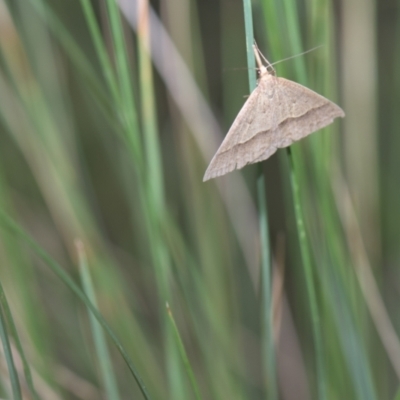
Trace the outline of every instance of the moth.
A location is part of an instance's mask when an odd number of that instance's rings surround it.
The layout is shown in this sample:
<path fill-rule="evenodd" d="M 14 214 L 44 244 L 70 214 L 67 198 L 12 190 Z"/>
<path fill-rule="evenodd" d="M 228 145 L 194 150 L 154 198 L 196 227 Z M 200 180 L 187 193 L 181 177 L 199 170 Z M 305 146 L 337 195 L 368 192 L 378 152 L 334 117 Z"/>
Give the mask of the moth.
<path fill-rule="evenodd" d="M 295 82 L 275 76 L 275 72 L 270 64 L 271 71 L 262 63 L 258 49 L 254 45 L 253 48 L 259 71 L 258 85 L 248 98 L 233 123 L 221 145 L 211 161 L 205 173 L 203 181 L 224 175 L 236 169 L 240 169 L 247 165 L 266 160 L 280 148 L 284 148 L 333 122 L 335 118 L 346 116 L 341 108 L 329 100 L 313 91 Z"/>

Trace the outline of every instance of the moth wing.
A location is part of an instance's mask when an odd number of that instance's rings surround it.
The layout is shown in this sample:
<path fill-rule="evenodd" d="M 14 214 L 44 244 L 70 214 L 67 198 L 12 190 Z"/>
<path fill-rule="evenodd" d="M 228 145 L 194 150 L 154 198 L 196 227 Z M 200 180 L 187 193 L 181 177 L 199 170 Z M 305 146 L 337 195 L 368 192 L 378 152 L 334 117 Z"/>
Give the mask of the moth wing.
<path fill-rule="evenodd" d="M 339 106 L 315 92 L 301 85 L 289 80 L 282 78 L 276 78 L 278 81 L 278 89 L 275 94 L 276 100 L 280 108 L 280 112 L 279 123 L 273 132 L 274 142 L 273 146 L 276 148 L 284 148 L 316 131 L 325 127 L 332 123 L 336 118 L 345 116 L 344 112 Z M 253 163 L 262 161 L 271 156 L 271 150 L 267 148 L 260 156 L 254 159 Z"/>
<path fill-rule="evenodd" d="M 252 149 L 242 147 L 262 131 L 271 130 L 275 125 L 273 114 L 266 112 L 273 105 L 273 97 L 264 95 L 270 80 L 261 79 L 257 87 L 251 94 L 241 109 L 219 148 L 210 163 L 203 178 L 204 181 L 223 175 L 236 169 L 240 169 L 247 164 L 253 159 L 259 156 L 259 151 L 256 150 L 254 155 Z M 244 152 L 251 150 L 247 154 Z M 267 146 L 266 142 L 263 146 Z"/>
<path fill-rule="evenodd" d="M 223 142 L 210 163 L 203 180 L 207 180 L 241 168 L 248 164 L 257 162 L 267 159 L 279 148 L 286 147 L 298 140 L 332 123 L 335 118 L 345 116 L 342 109 L 324 97 L 301 85 L 283 78 L 278 78 L 266 74 L 260 81 L 258 86 L 253 92 L 239 113 Z"/>

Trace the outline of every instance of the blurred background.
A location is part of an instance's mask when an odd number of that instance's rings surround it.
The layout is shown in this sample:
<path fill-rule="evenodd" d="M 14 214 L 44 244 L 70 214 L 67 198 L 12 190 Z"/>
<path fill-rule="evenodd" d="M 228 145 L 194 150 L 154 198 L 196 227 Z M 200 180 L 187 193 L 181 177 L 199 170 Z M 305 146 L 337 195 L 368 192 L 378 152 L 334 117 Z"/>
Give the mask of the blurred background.
<path fill-rule="evenodd" d="M 0 358 L 0 398 L 10 399 L 248 399 L 291 400 L 322 399 L 399 400 L 400 360 L 400 268 L 400 135 L 400 75 L 400 2 L 393 0 L 156 0 L 0 0 L 0 280 L 5 296 L 0 292 L 0 334 L 3 354 Z M 320 46 L 310 53 L 276 64 L 277 75 L 299 82 L 342 106 L 347 116 L 265 161 L 203 184 L 202 180 L 206 167 L 250 92 L 245 44 L 253 41 L 251 25 L 245 31 L 245 13 L 253 15 L 254 39 L 271 63 Z M 110 326 L 121 348 L 100 326 L 99 321 Z M 87 298 L 99 309 L 104 320 L 91 310 Z"/>

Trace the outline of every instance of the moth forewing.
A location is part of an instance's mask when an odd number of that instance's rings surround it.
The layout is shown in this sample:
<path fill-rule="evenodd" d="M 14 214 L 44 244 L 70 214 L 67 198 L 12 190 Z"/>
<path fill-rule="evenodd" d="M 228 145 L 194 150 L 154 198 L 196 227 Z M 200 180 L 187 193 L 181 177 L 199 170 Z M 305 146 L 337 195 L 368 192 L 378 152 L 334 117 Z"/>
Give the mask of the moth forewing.
<path fill-rule="evenodd" d="M 203 181 L 224 175 L 236 169 L 240 169 L 246 165 L 265 160 L 275 153 L 277 149 L 285 147 L 332 123 L 334 119 L 345 115 L 341 108 L 324 97 L 297 83 L 286 79 L 277 77 L 273 74 L 269 73 L 267 67 L 262 64 L 257 49 L 254 49 L 260 75 L 257 87 L 251 94 L 243 106 L 233 123 L 221 145 L 208 166 Z"/>

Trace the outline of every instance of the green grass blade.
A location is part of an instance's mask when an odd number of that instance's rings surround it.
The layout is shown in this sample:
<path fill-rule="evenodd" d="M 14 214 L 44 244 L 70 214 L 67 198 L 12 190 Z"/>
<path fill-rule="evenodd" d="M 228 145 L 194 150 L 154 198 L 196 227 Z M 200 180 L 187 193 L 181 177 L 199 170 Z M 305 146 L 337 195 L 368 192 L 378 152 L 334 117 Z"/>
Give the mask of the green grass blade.
<path fill-rule="evenodd" d="M 185 349 L 183 342 L 181 338 L 174 318 L 171 310 L 167 302 L 166 306 L 169 319 L 179 351 L 191 384 L 196 400 L 201 400 L 201 397 L 199 388 L 193 371 Z"/>
<path fill-rule="evenodd" d="M 283 0 L 286 17 L 286 25 L 288 29 L 289 40 L 293 54 L 294 55 L 299 54 L 303 51 L 303 47 L 301 37 L 301 33 L 299 25 L 299 19 L 297 7 L 297 2 L 293 0 Z M 296 57 L 293 61 L 295 64 L 297 75 L 299 82 L 306 86 L 307 83 L 307 75 L 305 65 L 304 58 L 300 57 Z"/>
<path fill-rule="evenodd" d="M 146 159 L 149 189 L 149 198 L 153 203 L 154 210 L 163 210 L 164 206 L 164 195 L 161 154 L 156 122 L 156 116 L 152 67 L 150 55 L 149 6 L 146 1 L 143 1 L 138 12 L 138 18 L 139 22 L 137 30 L 138 41 L 139 74 L 141 86 L 140 94 L 141 96 L 143 133 L 146 155 Z"/>
<path fill-rule="evenodd" d="M 339 283 L 334 271 L 325 279 L 329 280 L 326 285 L 328 293 L 331 297 L 331 302 L 335 305 L 333 308 L 333 313 L 337 323 L 338 331 L 344 354 L 352 380 L 355 392 L 359 400 L 377 400 L 369 365 L 365 350 L 363 348 L 363 344 L 360 338 L 360 334 L 357 330 L 350 312 L 351 308 L 343 289 L 346 285 L 342 282 Z"/>
<path fill-rule="evenodd" d="M 400 400 L 400 388 L 399 388 L 396 393 L 393 400 Z"/>
<path fill-rule="evenodd" d="M 114 99 L 114 101 L 119 102 L 119 92 L 118 87 L 113 69 L 107 53 L 102 35 L 94 12 L 91 2 L 87 0 L 80 0 L 81 4 L 91 35 L 92 39 L 94 43 L 97 54 L 101 64 L 102 70 Z"/>
<path fill-rule="evenodd" d="M 316 358 L 318 393 L 318 400 L 324 400 L 327 398 L 326 377 L 324 362 L 323 348 L 317 299 L 310 251 L 308 243 L 308 239 L 304 222 L 297 172 L 295 167 L 295 163 L 293 159 L 293 155 L 289 149 L 287 153 L 289 158 L 290 178 L 291 186 L 293 194 L 293 198 L 297 229 L 297 233 L 299 241 L 302 261 L 306 280 L 307 292 L 310 308 Z"/>
<path fill-rule="evenodd" d="M 11 312 L 7 299 L 4 292 L 2 284 L 0 282 L 0 298 L 1 306 L 4 311 L 8 324 L 10 330 L 13 336 L 23 364 L 24 373 L 27 384 L 32 395 L 35 400 L 39 400 L 40 399 L 34 387 L 33 381 L 29 365 L 26 358 L 13 318 Z"/>
<path fill-rule="evenodd" d="M 256 68 L 253 48 L 254 42 L 254 33 L 253 24 L 252 11 L 251 0 L 243 0 L 244 14 L 245 24 L 246 46 L 248 73 L 249 85 L 250 91 L 254 90 L 256 86 L 255 70 Z"/>
<path fill-rule="evenodd" d="M 16 370 L 14 362 L 11 348 L 9 338 L 6 327 L 6 321 L 2 307 L 0 307 L 0 335 L 3 346 L 6 361 L 10 377 L 13 396 L 14 400 L 22 400 L 22 394 L 17 371 Z"/>
<path fill-rule="evenodd" d="M 86 55 L 76 42 L 62 22 L 50 7 L 41 0 L 29 0 L 40 17 L 57 39 L 64 50 L 81 75 L 83 84 L 88 86 L 92 94 L 92 97 L 112 128 L 125 139 L 127 138 L 121 132 L 122 126 L 119 124 L 121 121 L 116 122 L 115 116 L 112 113 L 117 101 L 114 94 L 111 100 L 109 95 L 102 85 L 97 73 L 91 64 Z M 112 93 L 114 93 L 115 82 L 111 82 L 109 85 Z M 107 67 L 103 65 L 104 74 L 108 77 Z M 99 55 L 100 60 L 103 57 Z"/>
<path fill-rule="evenodd" d="M 103 379 L 105 391 L 107 395 L 107 400 L 119 400 L 120 398 L 118 391 L 118 387 L 114 373 L 112 364 L 103 330 L 93 314 L 89 312 L 90 321 L 96 350 L 100 366 L 100 371 Z M 77 240 L 76 245 L 78 254 L 79 264 L 79 271 L 85 294 L 95 307 L 98 308 L 95 291 L 93 285 L 92 279 L 89 271 L 88 264 L 83 244 L 83 243 Z"/>
<path fill-rule="evenodd" d="M 87 86 L 91 93 L 93 99 L 99 108 L 101 113 L 116 133 L 120 134 L 121 138 L 127 140 L 121 130 L 121 126 L 112 113 L 113 105 L 116 102 L 111 100 L 107 92 L 103 87 L 101 82 L 96 72 L 90 63 L 86 55 L 79 46 L 50 6 L 40 0 L 29 0 L 34 9 L 43 22 L 48 26 L 49 30 L 53 33 L 80 74 L 83 84 Z M 19 26 L 19 16 L 11 1 L 7 0 L 7 5 L 16 25 Z M 18 94 L 19 88 L 16 92 Z"/>
<path fill-rule="evenodd" d="M 264 367 L 266 372 L 267 398 L 273 400 L 278 399 L 278 393 L 276 371 L 276 363 L 273 327 L 272 287 L 271 280 L 272 275 L 269 232 L 268 231 L 268 221 L 264 175 L 258 177 L 257 187 L 259 208 L 261 251 L 261 276 L 262 282 L 261 286 L 262 294 L 262 299 L 263 329 L 262 333 L 263 337 L 263 353 Z"/>
<path fill-rule="evenodd" d="M 265 365 L 268 398 L 274 400 L 278 398 L 278 393 L 276 375 L 276 370 L 272 316 L 271 266 L 271 259 L 270 244 L 268 230 L 268 218 L 265 189 L 265 180 L 260 167 L 259 170 L 259 176 L 257 186 L 257 191 L 259 203 L 259 218 L 261 249 L 261 273 L 262 279 L 263 319 L 263 344 L 264 350 L 263 357 Z M 256 86 L 255 69 L 255 60 L 253 48 L 254 41 L 252 11 L 250 0 L 243 0 L 245 23 L 247 62 L 249 71 L 249 85 L 250 91 L 254 90 Z"/>
<path fill-rule="evenodd" d="M 151 399 L 143 381 L 132 361 L 113 331 L 108 324 L 87 297 L 77 285 L 57 262 L 52 259 L 19 225 L 4 213 L 4 211 L 0 210 L 0 220 L 2 226 L 25 241 L 46 263 L 52 270 L 71 291 L 84 303 L 109 335 L 123 358 L 136 381 L 145 399 Z"/>
<path fill-rule="evenodd" d="M 132 84 L 132 80 L 130 72 L 130 65 L 128 59 L 125 40 L 122 20 L 116 0 L 106 0 L 107 7 L 116 60 L 117 78 L 119 82 L 119 91 L 121 98 L 122 115 L 127 127 L 127 132 L 131 145 L 135 161 L 139 166 L 143 166 L 143 155 L 138 123 L 137 119 L 135 102 L 133 94 Z"/>
<path fill-rule="evenodd" d="M 282 3 L 277 1 L 263 0 L 261 4 L 263 11 L 267 40 L 266 40 L 269 50 L 269 55 L 274 58 L 268 61 L 274 62 L 284 58 L 283 55 L 284 53 L 282 47 L 282 36 L 279 32 L 280 28 L 280 16 L 279 12 L 282 7 Z M 280 65 L 278 68 L 282 66 Z"/>
<path fill-rule="evenodd" d="M 156 118 L 152 71 L 148 50 L 150 39 L 146 25 L 148 15 L 143 7 L 140 12 L 145 12 L 138 25 L 139 73 L 142 113 L 143 141 L 140 137 L 136 117 L 131 111 L 134 106 L 134 99 L 128 59 L 119 10 L 114 0 L 108 0 L 107 5 L 108 17 L 109 17 L 116 59 L 116 67 L 121 97 L 121 107 L 125 122 L 127 133 L 131 143 L 132 159 L 142 168 L 139 177 L 139 198 L 143 210 L 142 214 L 150 246 L 150 255 L 155 272 L 155 278 L 160 298 L 167 299 L 171 298 L 169 283 L 170 267 L 170 258 L 169 251 L 159 230 L 165 217 L 164 193 L 161 154 L 157 133 Z M 185 388 L 182 377 L 179 356 L 167 317 L 162 313 L 162 329 L 169 385 L 172 398 L 185 398 Z"/>

